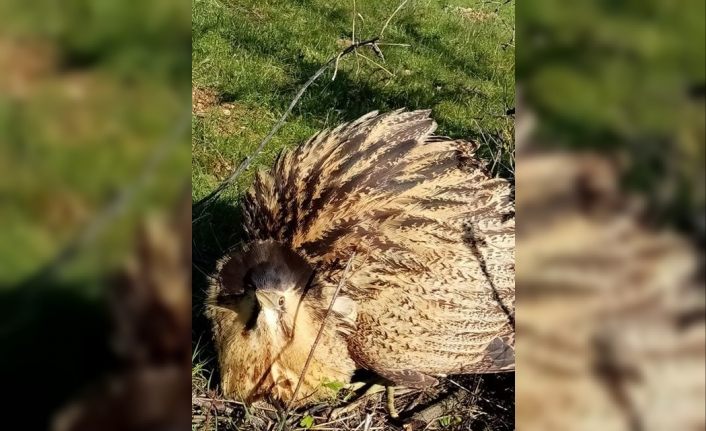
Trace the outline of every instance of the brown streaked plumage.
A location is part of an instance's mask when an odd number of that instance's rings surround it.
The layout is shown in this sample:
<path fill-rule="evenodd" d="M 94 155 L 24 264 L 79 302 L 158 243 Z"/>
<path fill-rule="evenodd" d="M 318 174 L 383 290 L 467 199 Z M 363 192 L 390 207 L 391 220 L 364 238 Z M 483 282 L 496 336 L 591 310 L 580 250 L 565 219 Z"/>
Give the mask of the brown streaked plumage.
<path fill-rule="evenodd" d="M 375 111 L 353 122 L 318 134 L 293 151 L 281 155 L 270 172 L 260 172 L 243 203 L 249 247 L 226 258 L 219 264 L 219 274 L 209 293 L 207 313 L 212 321 L 222 375 L 222 388 L 226 394 L 249 400 L 266 395 L 297 405 L 332 395 L 322 384 L 325 380 L 348 382 L 356 368 L 369 369 L 399 385 L 417 387 L 434 384 L 438 376 L 455 373 L 481 373 L 514 370 L 514 208 L 510 183 L 490 176 L 474 155 L 475 147 L 470 143 L 432 135 L 436 125 L 427 111 L 395 112 L 379 115 Z M 356 253 L 296 400 L 292 400 L 292 393 L 348 259 Z"/>

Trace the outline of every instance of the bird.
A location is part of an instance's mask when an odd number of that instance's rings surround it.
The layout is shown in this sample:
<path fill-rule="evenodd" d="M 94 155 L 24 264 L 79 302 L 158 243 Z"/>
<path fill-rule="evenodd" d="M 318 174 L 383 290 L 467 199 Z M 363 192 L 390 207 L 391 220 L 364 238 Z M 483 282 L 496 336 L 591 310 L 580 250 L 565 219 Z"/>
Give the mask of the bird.
<path fill-rule="evenodd" d="M 357 370 L 366 370 L 398 387 L 425 388 L 450 375 L 514 371 L 514 190 L 510 180 L 493 176 L 477 154 L 478 144 L 433 134 L 437 127 L 430 110 L 397 110 L 383 113 L 375 111 L 330 130 L 321 131 L 294 149 L 280 153 L 271 169 L 259 172 L 242 200 L 245 243 L 219 260 L 206 296 L 205 313 L 211 324 L 224 395 L 248 402 L 265 399 L 296 407 L 335 398 L 338 384 L 350 384 Z"/>

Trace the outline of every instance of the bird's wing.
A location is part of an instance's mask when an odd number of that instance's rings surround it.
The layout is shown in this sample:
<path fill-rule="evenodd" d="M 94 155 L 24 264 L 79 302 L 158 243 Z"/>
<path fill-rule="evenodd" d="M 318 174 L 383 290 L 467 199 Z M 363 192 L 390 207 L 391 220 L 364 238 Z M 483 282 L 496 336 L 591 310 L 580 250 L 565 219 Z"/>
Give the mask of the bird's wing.
<path fill-rule="evenodd" d="M 384 114 L 371 113 L 356 121 L 319 134 L 295 150 L 281 155 L 271 171 L 259 174 L 245 200 L 245 225 L 251 239 L 274 239 L 289 246 L 317 266 L 317 292 L 325 309 L 353 251 L 356 256 L 341 294 L 353 299 L 357 307 L 357 328 L 352 354 L 377 371 L 401 369 L 420 371 L 419 363 L 435 363 L 424 372 L 493 371 L 509 367 L 505 351 L 496 349 L 495 338 L 505 339 L 513 332 L 514 314 L 514 207 L 511 188 L 505 179 L 492 178 L 474 156 L 474 144 L 431 135 L 437 127 L 427 111 L 395 112 Z M 416 354 L 408 354 L 399 348 L 406 345 Z"/>
<path fill-rule="evenodd" d="M 245 228 L 251 240 L 273 239 L 288 245 L 314 262 L 323 263 L 346 259 L 353 249 L 363 247 L 400 250 L 404 232 L 409 234 L 416 230 L 437 230 L 437 225 L 480 220 L 473 228 L 490 232 L 497 227 L 504 231 L 507 226 L 499 217 L 513 218 L 513 209 L 507 181 L 490 178 L 474 158 L 475 145 L 432 135 L 437 125 L 429 116 L 430 110 L 407 112 L 400 110 L 384 114 L 372 112 L 355 121 L 315 135 L 304 144 L 279 156 L 273 168 L 259 173 L 244 200 Z M 491 238 L 506 245 L 515 239 L 500 231 Z M 461 174 L 460 166 L 471 167 Z"/>
<path fill-rule="evenodd" d="M 381 369 L 376 371 L 380 376 L 392 382 L 396 385 L 411 388 L 423 388 L 436 385 L 438 381 L 436 378 L 420 372 L 407 369 Z"/>
<path fill-rule="evenodd" d="M 391 190 L 392 182 L 412 161 L 409 156 L 437 126 L 426 111 L 405 112 L 396 111 L 382 115 L 372 112 L 351 123 L 344 124 L 332 130 L 322 131 L 294 150 L 280 154 L 273 169 L 259 173 L 245 198 L 244 209 L 246 231 L 254 239 L 274 239 L 300 250 L 313 259 L 330 259 L 341 250 L 340 244 L 363 223 L 370 223 L 370 219 L 384 217 L 379 211 L 386 209 L 384 199 L 403 192 L 414 186 L 414 182 L 394 184 L 395 190 Z"/>

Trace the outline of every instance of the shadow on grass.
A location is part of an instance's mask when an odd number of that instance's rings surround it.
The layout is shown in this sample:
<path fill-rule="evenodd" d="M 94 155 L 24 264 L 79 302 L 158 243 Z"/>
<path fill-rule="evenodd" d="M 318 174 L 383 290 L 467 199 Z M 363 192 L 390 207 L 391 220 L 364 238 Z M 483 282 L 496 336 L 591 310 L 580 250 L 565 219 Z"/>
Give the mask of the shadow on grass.
<path fill-rule="evenodd" d="M 441 101 L 460 101 L 460 96 L 487 98 L 487 95 L 472 88 L 459 87 L 458 82 L 447 82 L 441 77 L 431 79 L 422 86 L 377 85 L 392 78 L 379 68 L 372 71 L 367 69 L 354 78 L 351 71 L 339 70 L 335 81 L 330 81 L 330 74 L 325 74 L 305 95 L 295 109 L 295 115 L 317 118 L 326 118 L 331 111 L 337 111 L 339 121 L 351 121 L 372 110 L 386 111 L 405 107 L 409 109 L 425 109 L 435 106 Z M 312 62 L 296 44 L 282 44 L 281 40 L 290 37 L 281 29 L 274 29 L 275 37 L 266 32 L 256 33 L 244 27 L 228 29 L 232 45 L 246 51 L 256 58 L 263 58 L 276 64 L 283 64 L 294 82 L 270 89 L 269 93 L 277 95 L 275 104 L 277 109 L 284 110 L 302 84 L 322 66 L 323 62 Z M 460 76 L 467 76 L 490 82 L 497 71 L 467 57 L 459 57 L 440 35 L 424 34 L 419 30 L 420 24 L 415 21 L 401 24 L 405 34 L 400 40 L 412 46 L 405 48 L 386 48 L 411 50 L 419 53 L 432 52 L 445 60 L 438 69 L 451 69 Z M 479 139 L 479 132 L 458 121 L 438 118 L 441 131 L 452 136 Z M 221 96 L 222 101 L 230 102 L 243 99 L 251 90 L 244 88 L 240 91 L 225 92 Z M 344 9 L 333 9 L 327 7 L 319 11 L 323 16 L 342 13 Z M 511 106 L 505 106 L 501 111 L 483 113 L 488 116 L 502 116 Z M 368 49 L 363 49 L 366 56 L 375 58 L 374 53 Z M 342 63 L 353 61 L 353 55 L 349 55 Z M 337 15 L 328 19 L 342 20 Z M 406 79 L 399 75 L 396 79 L 401 80 Z"/>
<path fill-rule="evenodd" d="M 334 127 L 341 123 L 352 121 L 374 110 L 385 112 L 401 108 L 412 110 L 433 108 L 440 101 L 457 99 L 461 93 L 473 93 L 475 97 L 485 98 L 489 97 L 473 88 L 456 88 L 453 83 L 439 81 L 429 83 L 427 88 L 413 88 L 403 92 L 379 84 L 391 78 L 378 68 L 369 74 L 366 79 L 357 79 L 354 71 L 339 70 L 335 81 L 331 81 L 328 74 L 324 74 L 304 95 L 294 109 L 292 116 L 312 120 L 326 119 L 325 127 Z M 498 152 L 506 152 L 511 146 L 501 134 L 502 130 L 488 130 L 480 131 L 470 127 L 471 119 L 460 116 L 454 118 L 442 117 L 432 114 L 439 126 L 438 133 L 473 141 L 480 144 L 478 155 L 485 160 L 493 160 Z M 322 64 L 305 60 L 301 56 L 290 62 L 292 76 L 296 76 L 296 84 L 278 87 L 272 91 L 279 94 L 294 95 L 308 78 L 312 77 Z M 220 95 L 221 102 L 235 102 L 245 97 L 246 93 L 227 92 Z M 498 165 L 497 174 L 508 179 L 514 176 L 508 162 L 505 166 Z M 483 115 L 497 118 L 506 117 L 508 106 L 497 112 L 488 112 Z M 279 108 L 283 112 L 287 105 L 283 104 Z M 291 117 L 286 121 L 293 121 Z M 503 160 L 510 156 L 506 155 Z"/>
<path fill-rule="evenodd" d="M 508 99 L 505 106 L 493 106 L 493 96 L 474 84 L 458 79 L 462 76 L 474 77 L 483 82 L 490 82 L 496 71 L 465 56 L 459 58 L 440 36 L 422 34 L 413 24 L 408 23 L 403 26 L 406 35 L 403 39 L 412 45 L 407 48 L 386 48 L 412 50 L 418 55 L 427 52 L 441 53 L 446 62 L 438 65 L 440 71 L 450 69 L 454 72 L 451 76 L 443 73 L 427 79 L 405 77 L 402 70 L 395 70 L 398 76 L 394 79 L 381 69 L 367 66 L 359 72 L 350 66 L 354 61 L 354 54 L 350 55 L 342 61 L 335 80 L 331 81 L 331 70 L 325 73 L 303 96 L 293 111 L 292 116 L 327 127 L 334 127 L 340 123 L 354 120 L 374 110 L 384 112 L 401 108 L 412 110 L 435 108 L 442 102 L 451 102 L 455 109 L 468 110 L 466 104 L 478 102 L 479 107 L 486 107 L 486 111 L 476 112 L 474 117 L 449 112 L 432 114 L 439 125 L 439 134 L 480 142 L 479 156 L 487 160 L 496 159 L 496 153 L 506 153 L 512 146 L 504 135 L 510 135 L 511 122 L 497 124 L 496 119 L 508 118 L 507 111 L 513 107 L 514 99 L 511 94 L 499 96 Z M 230 29 L 229 36 L 233 45 L 252 54 L 253 57 L 264 58 L 276 64 L 283 64 L 292 81 L 271 88 L 268 93 L 275 96 L 268 102 L 276 112 L 283 112 L 304 83 L 319 70 L 323 63 L 313 61 L 294 45 L 276 43 L 282 35 L 274 38 L 243 29 Z M 234 102 L 252 98 L 252 88 L 242 87 L 222 92 L 219 96 L 221 102 Z M 512 177 L 512 169 L 506 165 L 497 171 L 501 176 Z M 361 48 L 365 55 L 374 58 L 374 53 L 367 48 Z M 479 129 L 479 124 L 487 124 L 483 131 Z M 388 86 L 392 78 L 397 81 Z"/>
<path fill-rule="evenodd" d="M 204 314 L 204 302 L 209 284 L 209 276 L 215 272 L 217 261 L 221 258 L 230 250 L 242 243 L 244 239 L 244 233 L 242 225 L 242 215 L 240 207 L 237 203 L 228 203 L 221 199 L 212 203 L 203 214 L 198 214 L 192 206 L 192 213 L 194 220 L 192 232 L 192 343 L 195 349 L 197 345 L 201 356 L 194 361 L 206 358 L 212 359 L 216 357 L 211 335 L 210 325 Z M 202 364 L 214 382 L 219 382 L 218 369 L 214 360 L 210 360 Z"/>
<path fill-rule="evenodd" d="M 515 404 L 515 373 L 506 373 L 475 375 L 451 376 L 453 380 L 471 391 L 478 390 L 477 394 L 472 397 L 475 407 L 484 414 L 465 418 L 459 428 L 475 431 L 497 430 L 495 431 L 514 430 Z"/>

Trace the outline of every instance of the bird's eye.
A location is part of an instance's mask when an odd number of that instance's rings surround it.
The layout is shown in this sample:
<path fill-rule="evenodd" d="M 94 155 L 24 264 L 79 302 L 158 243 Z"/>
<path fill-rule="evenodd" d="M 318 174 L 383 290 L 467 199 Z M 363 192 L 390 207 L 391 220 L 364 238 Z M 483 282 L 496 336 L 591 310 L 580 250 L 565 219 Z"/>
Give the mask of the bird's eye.
<path fill-rule="evenodd" d="M 280 297 L 278 301 L 278 305 L 281 307 L 284 306 L 285 302 L 285 298 L 284 297 Z"/>

